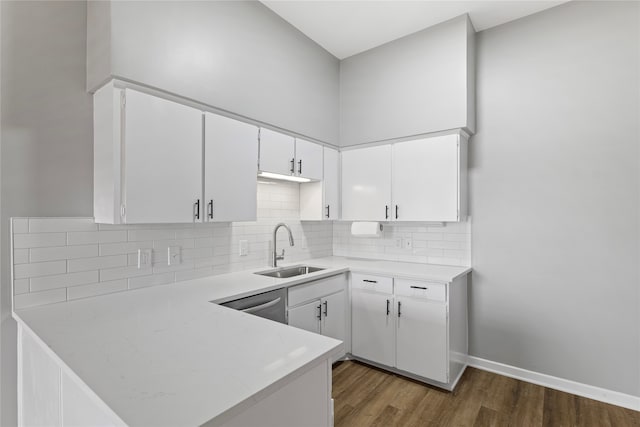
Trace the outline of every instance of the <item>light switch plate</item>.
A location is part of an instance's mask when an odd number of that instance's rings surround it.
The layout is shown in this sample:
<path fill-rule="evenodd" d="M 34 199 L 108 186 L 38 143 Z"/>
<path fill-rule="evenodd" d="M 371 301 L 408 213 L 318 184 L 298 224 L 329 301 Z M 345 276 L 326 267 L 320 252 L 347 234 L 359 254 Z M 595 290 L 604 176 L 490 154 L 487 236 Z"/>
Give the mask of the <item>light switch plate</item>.
<path fill-rule="evenodd" d="M 152 257 L 153 249 L 149 248 L 140 248 L 138 249 L 137 258 L 137 267 L 138 269 L 142 269 L 144 267 L 150 267 L 152 263 Z"/>
<path fill-rule="evenodd" d="M 247 256 L 249 251 L 248 244 L 248 240 L 240 240 L 239 243 L 239 255 L 242 256 Z"/>
<path fill-rule="evenodd" d="M 167 249 L 167 264 L 168 266 L 180 264 L 181 262 L 181 247 L 179 246 L 169 246 Z"/>

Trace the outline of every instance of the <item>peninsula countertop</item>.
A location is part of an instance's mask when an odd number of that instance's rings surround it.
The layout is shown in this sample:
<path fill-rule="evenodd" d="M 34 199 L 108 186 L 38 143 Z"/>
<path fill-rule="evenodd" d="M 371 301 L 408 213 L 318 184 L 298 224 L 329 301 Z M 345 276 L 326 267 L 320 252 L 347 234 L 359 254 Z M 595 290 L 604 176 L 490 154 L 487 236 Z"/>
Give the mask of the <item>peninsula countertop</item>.
<path fill-rule="evenodd" d="M 338 274 L 351 270 L 419 279 L 447 282 L 469 272 L 470 268 L 329 257 L 309 260 L 304 263 L 327 268 L 321 271 L 287 279 L 272 278 L 253 274 L 268 268 L 250 270 L 61 303 L 18 310 L 14 314 L 17 320 L 46 344 L 56 356 L 128 425 L 198 425 L 235 414 L 292 378 L 341 350 L 342 342 L 213 304 Z"/>

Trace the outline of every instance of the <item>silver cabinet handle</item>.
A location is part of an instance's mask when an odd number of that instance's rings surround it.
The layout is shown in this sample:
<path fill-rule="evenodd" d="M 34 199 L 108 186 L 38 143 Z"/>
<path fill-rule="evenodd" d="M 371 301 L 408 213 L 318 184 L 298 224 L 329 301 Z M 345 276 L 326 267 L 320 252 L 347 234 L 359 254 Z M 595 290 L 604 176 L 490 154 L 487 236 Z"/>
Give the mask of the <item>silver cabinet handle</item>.
<path fill-rule="evenodd" d="M 281 301 L 281 297 L 280 297 L 268 302 L 255 306 L 240 310 L 241 311 L 247 313 L 252 313 L 256 311 L 258 311 L 262 309 L 268 308 L 277 304 Z"/>
<path fill-rule="evenodd" d="M 292 158 L 290 162 L 291 164 L 290 170 L 291 174 L 294 174 L 295 172 L 295 158 Z"/>

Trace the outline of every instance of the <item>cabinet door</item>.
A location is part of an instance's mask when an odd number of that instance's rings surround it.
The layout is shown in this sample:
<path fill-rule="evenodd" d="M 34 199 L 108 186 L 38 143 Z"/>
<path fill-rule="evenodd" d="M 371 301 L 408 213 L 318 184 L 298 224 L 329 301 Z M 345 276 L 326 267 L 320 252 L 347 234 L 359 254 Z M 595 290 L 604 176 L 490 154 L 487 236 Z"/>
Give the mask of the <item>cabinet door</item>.
<path fill-rule="evenodd" d="M 234 221 L 251 221 L 256 219 L 257 177 L 258 143 L 258 128 L 232 119 L 209 113 L 205 113 L 205 184 L 204 213 L 205 221 L 227 222 Z"/>
<path fill-rule="evenodd" d="M 296 156 L 295 173 L 299 176 L 315 180 L 323 180 L 323 146 L 304 140 L 296 138 Z"/>
<path fill-rule="evenodd" d="M 288 324 L 295 327 L 319 334 L 321 332 L 320 328 L 321 306 L 320 300 L 316 300 L 308 303 L 288 310 Z"/>
<path fill-rule="evenodd" d="M 459 177 L 458 134 L 436 137 L 393 144 L 393 219 L 404 221 L 458 221 L 458 185 Z"/>
<path fill-rule="evenodd" d="M 202 196 L 202 111 L 153 96 L 126 89 L 124 152 L 124 184 L 125 216 L 126 223 L 170 223 L 191 222 L 202 219 L 202 200 L 198 204 L 200 210 L 199 215 L 195 215 L 195 204 Z"/>
<path fill-rule="evenodd" d="M 388 366 L 395 366 L 395 322 L 393 306 L 393 297 L 389 295 L 372 293 L 364 291 L 353 290 L 352 295 L 352 353 L 356 356 Z"/>
<path fill-rule="evenodd" d="M 397 297 L 397 310 L 401 313 L 397 318 L 397 335 L 396 364 L 397 368 L 421 376 L 444 383 L 448 382 L 447 331 L 447 322 L 446 303 L 403 297 Z"/>
<path fill-rule="evenodd" d="M 321 334 L 326 336 L 345 341 L 346 337 L 346 320 L 345 309 L 346 311 L 345 294 L 344 290 L 321 299 L 322 309 Z"/>
<path fill-rule="evenodd" d="M 295 170 L 294 166 L 295 160 L 295 154 L 294 152 L 295 142 L 294 138 L 265 128 L 260 128 L 260 142 L 259 165 L 260 171 L 286 175 L 294 175 Z"/>
<path fill-rule="evenodd" d="M 339 218 L 339 199 L 339 151 L 324 146 L 324 162 L 323 167 L 324 171 L 323 178 L 324 204 L 323 202 L 323 219 L 336 220 Z"/>
<path fill-rule="evenodd" d="M 342 152 L 342 220 L 386 220 L 388 214 L 390 220 L 391 210 L 391 145 L 385 145 L 367 148 L 351 150 Z"/>

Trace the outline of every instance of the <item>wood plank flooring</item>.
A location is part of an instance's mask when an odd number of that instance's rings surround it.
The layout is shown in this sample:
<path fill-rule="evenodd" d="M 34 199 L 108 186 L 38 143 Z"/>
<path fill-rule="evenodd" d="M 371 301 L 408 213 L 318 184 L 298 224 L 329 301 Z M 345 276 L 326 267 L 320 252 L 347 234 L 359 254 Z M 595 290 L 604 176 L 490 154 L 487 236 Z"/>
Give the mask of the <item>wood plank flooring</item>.
<path fill-rule="evenodd" d="M 574 426 L 597 427 L 640 427 L 640 412 L 630 410 L 468 367 L 455 390 L 451 393 L 353 361 L 345 361 L 333 366 L 333 397 L 335 401 L 335 427 L 378 426 L 382 427 L 399 426 L 506 426 L 523 427 L 546 426 L 570 427 Z"/>

